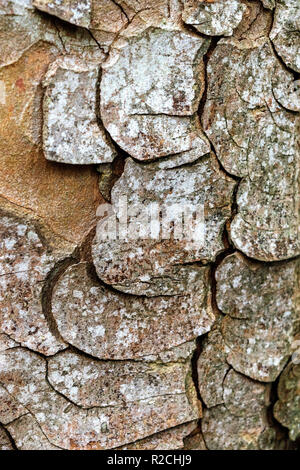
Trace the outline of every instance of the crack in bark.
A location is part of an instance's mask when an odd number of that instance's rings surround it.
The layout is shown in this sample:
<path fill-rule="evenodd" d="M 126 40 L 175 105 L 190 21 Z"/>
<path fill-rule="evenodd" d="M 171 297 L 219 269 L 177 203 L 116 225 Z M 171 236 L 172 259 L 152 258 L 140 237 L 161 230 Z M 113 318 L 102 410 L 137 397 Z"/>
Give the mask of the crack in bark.
<path fill-rule="evenodd" d="M 102 47 L 100 43 L 99 43 L 90 29 L 86 28 L 82 28 L 85 29 L 89 33 L 91 37 L 97 45 L 99 49 L 105 56 L 107 59 L 108 54 L 109 53 L 105 51 L 104 47 Z"/>
<path fill-rule="evenodd" d="M 26 413 L 20 416 L 11 422 L 16 422 L 24 416 L 28 415 L 32 416 L 35 421 L 36 424 L 47 441 L 52 445 L 58 448 L 63 449 L 63 448 L 58 446 L 52 442 L 50 440 L 44 432 L 40 425 L 35 416 L 27 406 L 26 406 L 17 398 L 11 393 L 10 393 L 2 382 L 0 382 L 1 385 L 8 395 L 18 402 L 24 409 L 28 411 L 28 413 Z M 7 425 L 3 426 L 9 434 L 5 426 L 7 426 L 12 423 L 8 423 Z"/>
<path fill-rule="evenodd" d="M 288 66 L 284 61 L 277 51 L 272 39 L 270 38 L 270 34 L 273 28 L 274 23 L 275 19 L 275 13 L 276 7 L 275 7 L 272 12 L 272 20 L 269 35 L 268 35 L 271 46 L 274 54 L 277 59 L 285 70 L 286 70 L 290 73 L 291 73 L 294 78 L 294 80 L 296 80 L 300 78 L 300 73 L 297 72 Z"/>
<path fill-rule="evenodd" d="M 128 16 L 126 12 L 122 6 L 116 1 L 115 0 L 111 0 L 113 4 L 114 4 L 121 10 L 121 14 L 122 12 L 126 18 L 129 24 L 129 20 L 130 21 Z"/>
<path fill-rule="evenodd" d="M 55 284 L 68 267 L 76 263 L 76 254 L 77 248 L 74 253 L 69 257 L 55 264 L 54 268 L 49 272 L 46 278 L 42 289 L 41 298 L 41 302 L 43 314 L 46 320 L 48 327 L 50 331 L 57 340 L 65 342 L 60 333 L 55 319 L 52 313 L 52 295 Z"/>
<path fill-rule="evenodd" d="M 52 19 L 51 15 L 48 15 L 51 17 L 51 21 L 53 21 L 53 24 L 57 32 L 60 43 L 61 42 L 64 52 L 67 53 L 67 52 L 64 41 L 63 40 L 61 35 L 60 30 L 58 26 L 57 21 L 55 17 Z"/>
<path fill-rule="evenodd" d="M 68 348 L 63 351 L 68 351 L 73 352 L 83 357 L 96 361 L 107 363 L 113 362 L 122 364 L 123 363 L 129 363 L 136 364 L 141 362 L 145 362 L 145 363 L 150 365 L 152 364 L 165 366 L 166 367 L 184 363 L 188 360 L 183 359 L 181 361 L 180 359 L 172 361 L 165 362 L 158 357 L 153 360 L 149 360 L 145 361 L 145 357 L 153 356 L 153 354 L 145 356 L 141 356 L 140 358 L 114 359 L 100 358 L 80 349 L 73 345 L 69 344 Z M 180 347 L 184 345 L 189 343 L 195 339 L 193 337 L 192 339 L 184 342 L 178 345 L 173 348 Z M 172 351 L 172 348 L 168 350 L 161 351 L 161 353 Z M 60 351 L 51 356 L 51 357 L 55 357 L 56 355 L 60 354 Z M 157 356 L 159 356 L 159 352 Z"/>

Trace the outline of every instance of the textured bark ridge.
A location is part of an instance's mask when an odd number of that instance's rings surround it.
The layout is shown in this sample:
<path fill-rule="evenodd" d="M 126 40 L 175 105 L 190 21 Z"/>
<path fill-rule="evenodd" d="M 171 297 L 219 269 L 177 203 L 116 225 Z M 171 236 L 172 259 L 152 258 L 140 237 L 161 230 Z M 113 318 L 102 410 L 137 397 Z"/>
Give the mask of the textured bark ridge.
<path fill-rule="evenodd" d="M 294 440 L 298 438 L 300 433 L 299 406 L 299 387 L 300 375 L 299 364 L 290 363 L 285 368 L 280 378 L 278 386 L 278 395 L 279 399 L 274 408 L 274 415 L 280 423 L 289 429 L 289 434 L 291 439 Z"/>
<path fill-rule="evenodd" d="M 54 62 L 49 69 L 43 83 L 46 88 L 44 96 L 43 107 L 44 124 L 43 131 L 44 152 L 47 159 L 69 164 L 87 164 L 111 162 L 116 155 L 113 147 L 106 137 L 104 130 L 98 126 L 96 111 L 96 96 L 98 76 L 98 63 L 83 63 L 75 57 L 65 57 Z"/>
<path fill-rule="evenodd" d="M 207 51 L 209 41 L 186 31 L 170 30 L 150 27 L 141 32 L 123 33 L 111 48 L 109 59 L 105 63 L 102 77 L 100 98 L 103 123 L 112 137 L 118 145 L 132 156 L 140 160 L 147 160 L 178 153 L 191 151 L 185 161 L 195 160 L 195 153 L 199 157 L 209 151 L 210 146 L 201 129 L 196 113 L 204 87 L 204 75 L 203 56 Z"/>
<path fill-rule="evenodd" d="M 46 355 L 51 355 L 67 346 L 61 341 L 57 340 L 50 329 L 43 311 L 42 300 L 42 293 L 44 284 L 49 273 L 54 271 L 56 265 L 66 258 L 67 252 L 55 253 L 45 247 L 39 235 L 33 226 L 9 216 L 2 215 L 0 224 L 1 242 L 0 268 L 1 272 L 1 284 L 0 288 L 1 308 L 0 320 L 1 331 L 22 345 Z"/>
<path fill-rule="evenodd" d="M 230 236 L 235 246 L 250 257 L 265 261 L 273 261 L 297 256 L 300 252 L 298 231 L 299 205 L 295 194 L 299 194 L 299 163 L 298 148 L 299 116 L 294 112 L 299 110 L 299 96 L 293 91 L 294 77 L 292 73 L 286 70 L 274 54 L 272 46 L 268 37 L 263 36 L 254 41 L 230 39 L 220 41 L 208 64 L 208 89 L 203 118 L 204 128 L 215 146 L 217 155 L 226 170 L 231 174 L 242 178 L 237 195 L 238 211 L 230 227 Z"/>
<path fill-rule="evenodd" d="M 299 2 L 296 0 L 281 0 L 276 3 L 275 16 L 272 30 L 270 34 L 270 37 L 278 53 L 286 65 L 295 71 L 300 73 L 300 60 L 299 55 L 300 51 L 299 38 L 300 8 Z"/>
<path fill-rule="evenodd" d="M 17 348 L 1 355 L 1 384 L 9 389 L 8 398 L 10 396 L 22 406 L 26 416 L 30 415 L 33 419 L 37 441 L 39 431 L 55 446 L 70 449 L 98 449 L 109 448 L 139 439 L 159 431 L 164 428 L 167 415 L 170 427 L 193 420 L 198 417 L 197 406 L 192 404 L 193 396 L 188 400 L 189 387 L 184 384 L 188 365 L 182 364 L 167 366 L 149 363 L 147 367 L 138 364 L 122 362 L 121 364 L 96 362 L 69 352 L 65 357 L 57 356 L 47 364 L 44 359 L 27 350 Z M 60 385 L 64 372 L 77 381 L 69 387 Z M 18 419 L 7 426 L 11 433 L 19 435 Z M 15 420 L 22 413 L 18 407 L 14 413 Z M 139 383 L 140 397 L 136 393 L 136 379 Z M 35 400 L 31 401 L 33 390 L 35 390 Z M 79 390 L 76 396 L 76 382 Z M 105 393 L 105 383 L 109 384 Z M 91 396 L 91 386 L 95 396 Z"/>
<path fill-rule="evenodd" d="M 269 394 L 270 388 L 262 383 L 255 382 L 231 369 L 226 376 L 222 385 L 222 404 L 216 406 L 210 409 L 206 409 L 203 418 L 202 429 L 204 438 L 209 448 L 215 450 L 233 450 L 237 448 L 243 450 L 273 449 L 275 445 L 276 433 L 272 426 L 268 423 L 266 410 L 269 400 Z"/>
<path fill-rule="evenodd" d="M 0 0 L 0 450 L 188 449 L 203 450 L 298 449 L 300 440 L 300 338 L 299 135 L 300 9 L 298 0 L 73 0 Z"/>
<path fill-rule="evenodd" d="M 239 0 L 228 0 L 212 2 L 203 2 L 195 0 L 186 0 L 184 3 L 183 19 L 186 24 L 192 25 L 201 33 L 211 36 L 231 36 L 235 28 L 238 26 L 242 19 L 246 6 Z"/>
<path fill-rule="evenodd" d="M 226 258 L 218 268 L 216 273 L 217 287 L 217 303 L 222 312 L 227 314 L 221 324 L 222 336 L 230 351 L 227 357 L 227 362 L 237 370 L 254 379 L 267 382 L 275 380 L 292 353 L 292 344 L 296 339 L 299 326 L 299 260 L 290 261 L 284 264 L 268 266 L 258 263 L 247 262 L 240 254 L 233 254 Z"/>
<path fill-rule="evenodd" d="M 204 229 L 206 236 L 206 243 L 202 245 L 186 239 L 180 240 L 172 238 L 159 240 L 159 234 L 154 234 L 153 239 L 144 239 L 144 233 L 138 234 L 139 228 L 138 220 L 132 222 L 135 238 L 133 246 L 132 240 L 103 240 L 103 225 L 108 223 L 107 219 L 99 222 L 92 252 L 94 264 L 100 279 L 117 289 L 131 294 L 152 296 L 157 295 L 173 295 L 186 293 L 195 286 L 200 286 L 203 269 L 189 263 L 212 261 L 223 248 L 222 234 L 225 223 L 231 215 L 231 200 L 235 182 L 219 169 L 215 156 L 211 154 L 204 157 L 192 165 L 173 168 L 164 168 L 171 164 L 172 160 L 150 164 L 143 166 L 131 159 L 127 160 L 123 174 L 112 190 L 112 202 L 117 203 L 123 196 L 131 205 L 152 204 L 161 207 L 164 203 L 166 207 L 182 203 L 194 206 L 204 204 Z M 175 214 L 174 220 L 181 218 Z M 164 225 L 168 226 L 168 219 Z"/>
<path fill-rule="evenodd" d="M 144 356 L 170 355 L 170 360 L 176 360 L 178 355 L 189 355 L 191 351 L 188 343 L 209 330 L 215 319 L 210 307 L 206 268 L 198 268 L 198 282 L 191 286 L 188 292 L 179 296 L 163 296 L 147 298 L 127 296 L 116 291 L 112 291 L 101 285 L 98 279 L 91 278 L 87 264 L 81 263 L 70 267 L 58 281 L 54 289 L 53 296 L 52 311 L 61 335 L 71 344 L 96 357 L 106 359 L 138 359 Z"/>

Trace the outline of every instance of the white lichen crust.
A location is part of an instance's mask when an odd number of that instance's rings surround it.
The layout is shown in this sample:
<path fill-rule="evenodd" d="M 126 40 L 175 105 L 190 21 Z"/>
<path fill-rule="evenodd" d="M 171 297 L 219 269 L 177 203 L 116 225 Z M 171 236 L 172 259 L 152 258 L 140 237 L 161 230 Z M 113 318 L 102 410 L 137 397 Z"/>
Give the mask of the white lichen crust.
<path fill-rule="evenodd" d="M 34 445 L 41 449 L 52 449 L 56 447 L 72 450 L 88 450 L 107 449 L 133 442 L 165 429 L 196 420 L 199 413 L 196 396 L 188 373 L 189 364 L 150 364 L 146 365 L 122 362 L 121 363 L 97 362 L 68 351 L 64 356 L 57 356 L 52 359 L 48 369 L 45 359 L 32 352 L 18 348 L 0 353 L 0 380 L 5 390 L 9 390 L 9 396 L 26 410 L 21 416 L 18 409 L 14 414 L 14 419 L 6 426 L 21 450 L 32 449 Z"/>
<path fill-rule="evenodd" d="M 256 380 L 268 382 L 274 381 L 279 376 L 292 352 L 292 346 L 298 332 L 299 324 L 299 261 L 295 260 L 282 264 L 269 266 L 261 263 L 249 262 L 239 254 L 236 253 L 225 258 L 216 271 L 217 289 L 217 302 L 220 309 L 226 315 L 221 324 L 222 335 L 229 350 L 226 356 L 226 361 L 238 371 Z"/>
<path fill-rule="evenodd" d="M 297 449 L 300 436 L 300 295 L 299 178 L 300 44 L 300 0 L 0 0 L 0 155 L 2 159 L 0 185 L 0 450 L 260 450 Z"/>
<path fill-rule="evenodd" d="M 225 169 L 231 174 L 242 178 L 238 191 L 237 198 L 238 211 L 230 226 L 230 236 L 235 246 L 249 257 L 264 261 L 275 261 L 294 257 L 300 253 L 299 221 L 299 174 L 298 141 L 299 117 L 295 111 L 299 110 L 299 100 L 293 89 L 295 85 L 293 75 L 284 68 L 274 54 L 270 41 L 264 36 L 256 41 L 221 40 L 208 63 L 208 91 L 203 117 L 203 126 L 215 147 L 217 155 Z"/>
<path fill-rule="evenodd" d="M 202 58 L 210 42 L 186 31 L 149 28 L 134 36 L 122 37 L 114 44 L 109 56 L 103 67 L 100 96 L 102 120 L 107 130 L 120 147 L 138 160 L 147 160 L 188 151 L 197 148 L 199 157 L 209 151 L 209 143 L 202 133 L 196 113 L 204 87 L 204 71 Z"/>

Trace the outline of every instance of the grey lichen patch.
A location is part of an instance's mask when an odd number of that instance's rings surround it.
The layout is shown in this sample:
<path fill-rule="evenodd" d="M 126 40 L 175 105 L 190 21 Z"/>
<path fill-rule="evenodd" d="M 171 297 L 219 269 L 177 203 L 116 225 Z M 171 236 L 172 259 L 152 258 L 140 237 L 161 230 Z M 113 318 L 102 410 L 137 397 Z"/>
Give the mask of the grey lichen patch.
<path fill-rule="evenodd" d="M 56 45 L 59 49 L 61 47 L 57 32 L 54 26 L 49 20 L 42 18 L 34 12 L 32 5 L 31 0 L 19 2 L 11 1 L 2 1 L 0 5 L 0 45 L 1 51 L 0 66 L 7 65 L 18 60 L 24 52 L 37 42 L 44 40 Z"/>
<path fill-rule="evenodd" d="M 99 449 L 116 447 L 141 439 L 165 429 L 197 419 L 200 411 L 189 402 L 183 386 L 178 379 L 175 389 L 170 382 L 170 377 L 175 378 L 176 373 L 185 374 L 185 367 L 181 365 L 157 365 L 141 370 L 142 365 L 133 363 L 127 364 L 119 364 L 120 380 L 113 375 L 113 371 L 118 365 L 106 363 L 106 365 L 71 353 L 53 358 L 50 365 L 49 383 L 47 379 L 46 364 L 42 357 L 20 348 L 0 354 L 0 381 L 5 388 L 9 387 L 11 395 L 28 410 L 36 422 L 44 436 L 52 445 L 67 449 Z M 94 407 L 86 409 L 78 406 L 60 394 L 64 393 L 74 399 L 76 385 L 80 390 L 77 401 L 89 405 L 94 402 Z M 98 379 L 102 381 L 107 394 L 106 400 L 102 390 L 92 398 L 91 392 Z M 141 387 L 139 397 L 132 393 L 131 387 L 134 382 Z M 25 434 L 24 450 L 30 446 Z M 112 390 L 104 384 L 105 380 L 112 383 Z M 62 391 L 57 393 L 50 383 Z M 63 368 L 56 368 L 56 360 Z M 13 424 L 14 435 L 18 431 Z M 33 429 L 33 434 L 38 433 L 37 429 Z M 61 377 L 65 382 L 61 386 Z M 32 423 L 26 423 L 27 429 Z M 24 433 L 24 428 L 19 435 Z"/>
<path fill-rule="evenodd" d="M 223 401 L 229 413 L 238 417 L 244 416 L 245 417 L 255 416 L 263 412 L 270 403 L 270 386 L 254 381 L 231 369 L 225 377 L 223 385 Z"/>
<path fill-rule="evenodd" d="M 300 4 L 298 0 L 277 0 L 276 3 L 275 16 L 272 30 L 270 34 L 270 38 L 275 46 L 276 50 L 286 65 L 295 71 L 300 73 L 300 42 L 299 38 L 300 34 Z"/>
<path fill-rule="evenodd" d="M 297 294 L 299 290 L 299 261 L 295 260 L 282 264 L 269 266 L 261 263 L 255 263 L 247 261 L 239 254 L 234 254 L 225 258 L 217 270 L 216 274 L 217 286 L 217 302 L 220 309 L 227 314 L 221 325 L 222 335 L 226 344 L 230 351 L 226 357 L 227 362 L 236 370 L 256 380 L 266 382 L 274 381 L 282 370 L 292 352 L 292 344 L 299 327 L 299 304 Z"/>
<path fill-rule="evenodd" d="M 32 11 L 35 9 L 34 8 L 32 4 L 32 0 L 2 0 L 0 6 L 0 15 L 20 15 L 24 14 L 24 12 L 28 11 Z"/>
<path fill-rule="evenodd" d="M 153 298 L 135 297 L 112 291 L 101 285 L 97 279 L 91 279 L 87 263 L 81 263 L 67 269 L 54 288 L 52 303 L 52 309 L 59 331 L 64 339 L 81 350 L 101 359 L 141 359 L 145 356 L 150 360 L 149 355 L 156 357 L 162 353 L 166 354 L 165 360 L 181 358 L 184 354 L 189 357 L 191 347 L 175 352 L 176 348 L 192 341 L 199 335 L 209 331 L 214 321 L 214 317 L 209 306 L 209 286 L 203 281 L 207 274 L 206 268 L 199 268 L 199 282 L 192 285 L 187 293 L 179 296 L 162 296 Z"/>
<path fill-rule="evenodd" d="M 28 412 L 15 421 L 11 423 L 6 427 L 10 434 L 13 438 L 15 443 L 18 450 L 60 450 L 60 448 L 50 443 L 45 435 L 42 430 L 34 416 Z"/>
<path fill-rule="evenodd" d="M 17 419 L 21 416 L 28 413 L 28 411 L 13 397 L 0 385 L 0 424 L 6 425 L 13 421 Z"/>
<path fill-rule="evenodd" d="M 197 425 L 197 421 L 191 421 L 191 422 L 180 425 L 153 435 L 146 438 L 124 446 L 118 448 L 117 450 L 178 450 L 185 449 L 184 444 L 187 437 L 196 429 Z"/>
<path fill-rule="evenodd" d="M 280 63 L 274 55 L 269 41 L 264 37 L 254 43 L 244 40 L 241 44 L 234 40 L 221 40 L 208 63 L 208 93 L 203 118 L 204 128 L 216 147 L 218 156 L 227 171 L 239 177 L 248 176 L 258 184 L 258 178 L 263 173 L 266 180 L 270 179 L 267 171 L 272 171 L 275 162 L 271 161 L 281 156 L 287 156 L 295 151 L 295 119 L 294 115 L 284 110 L 276 100 L 274 96 L 280 101 L 290 93 L 294 79 L 292 75 L 282 67 Z"/>
<path fill-rule="evenodd" d="M 13 340 L 29 348 L 47 355 L 53 354 L 65 347 L 63 341 L 57 339 L 50 330 L 42 308 L 42 291 L 47 277 L 57 262 L 66 257 L 68 253 L 55 253 L 47 247 L 32 224 L 8 215 L 1 214 L 0 227 L 1 240 L 0 245 L 0 298 L 1 302 L 0 321 L 1 332 L 7 335 Z M 8 342 L 7 346 L 16 346 Z"/>
<path fill-rule="evenodd" d="M 112 0 L 49 0 L 34 0 L 33 3 L 36 8 L 49 14 L 57 17 L 72 24 L 89 30 L 99 45 L 106 51 L 115 39 L 117 35 L 128 23 L 128 18 L 123 10 L 117 3 Z"/>
<path fill-rule="evenodd" d="M 298 116 L 287 109 L 298 110 L 298 100 L 292 99 L 297 95 L 293 76 L 281 64 L 275 56 L 268 40 L 263 37 L 254 42 L 246 39 L 240 42 L 234 39 L 220 41 L 208 64 L 208 92 L 203 118 L 204 128 L 215 146 L 218 157 L 228 172 L 243 178 L 237 195 L 238 213 L 231 224 L 230 235 L 235 246 L 250 257 L 265 261 L 273 261 L 293 257 L 300 253 L 298 225 L 299 215 L 299 208 L 296 201 L 299 193 L 298 181 L 297 132 L 299 121 Z"/>
<path fill-rule="evenodd" d="M 34 0 L 33 4 L 37 8 L 77 26 L 89 29 L 100 46 L 108 50 L 108 48 L 120 35 L 125 36 L 130 36 L 140 32 L 146 29 L 150 26 L 160 26 L 165 27 L 168 25 L 179 28 L 180 22 L 180 16 L 182 8 L 179 0 L 173 0 L 170 2 L 167 0 L 147 0 L 138 1 L 132 0 L 116 2 L 112 0 L 78 0 L 74 1 L 66 0 Z"/>
<path fill-rule="evenodd" d="M 190 263 L 212 261 L 223 248 L 222 234 L 225 223 L 231 214 L 231 202 L 235 181 L 225 175 L 219 168 L 215 158 L 213 154 L 204 157 L 194 164 L 176 168 L 162 169 L 160 162 L 143 165 L 128 158 L 124 172 L 112 190 L 112 203 L 117 207 L 119 201 L 126 200 L 128 207 L 128 225 L 123 237 L 121 232 L 123 216 L 120 208 L 117 212 L 119 230 L 118 237 L 106 236 L 107 227 L 114 218 L 115 214 L 99 221 L 92 249 L 93 261 L 98 275 L 102 280 L 117 289 L 131 294 L 152 296 L 159 295 L 173 295 L 184 294 L 197 285 L 202 286 L 206 283 L 203 276 L 206 271 Z M 183 210 L 187 212 L 189 207 L 204 211 L 199 216 L 199 238 L 197 239 L 191 230 L 192 226 L 188 221 L 186 213 L 185 228 L 182 224 Z M 154 214 L 153 233 L 150 233 L 148 222 L 151 208 Z M 159 217 L 159 211 L 163 211 L 162 222 Z M 133 213 L 135 206 L 141 213 Z M 156 206 L 157 219 L 154 212 Z"/>
<path fill-rule="evenodd" d="M 236 371 L 230 367 L 230 348 L 223 339 L 221 330 L 222 322 L 222 317 L 220 316 L 214 328 L 205 339 L 202 350 L 198 359 L 198 375 L 200 395 L 207 407 L 204 411 L 201 427 L 205 442 L 209 450 L 232 450 L 271 449 L 277 446 L 277 437 L 274 426 L 267 419 L 268 408 L 270 405 L 270 396 L 271 386 L 252 379 Z M 226 300 L 229 296 L 227 292 L 222 292 L 222 295 Z M 230 275 L 226 272 L 229 278 L 228 282 L 232 282 Z M 228 256 L 225 261 L 232 258 Z M 250 353 L 248 349 L 245 354 Z"/>
<path fill-rule="evenodd" d="M 298 183 L 295 179 L 299 173 L 292 170 L 293 174 L 293 183 L 290 187 L 291 194 L 267 194 L 259 189 L 248 180 L 243 181 L 240 186 L 237 195 L 237 202 L 239 210 L 231 225 L 230 234 L 232 240 L 236 247 L 252 258 L 264 261 L 275 261 L 283 259 L 291 258 L 298 255 L 300 251 L 299 222 L 299 209 L 298 200 L 299 188 Z M 286 180 L 288 177 L 287 171 L 285 172 Z M 284 184 L 284 177 L 282 177 L 282 184 Z"/>
<path fill-rule="evenodd" d="M 120 406 L 130 403 L 143 406 L 143 401 L 158 398 L 158 400 L 167 395 L 177 394 L 185 395 L 185 378 L 190 367 L 188 362 L 182 363 L 162 364 L 127 361 L 105 361 L 93 360 L 69 351 L 66 351 L 50 359 L 48 366 L 48 378 L 53 387 L 72 401 L 83 408 L 113 406 Z"/>
<path fill-rule="evenodd" d="M 208 153 L 210 149 L 210 145 L 207 139 L 202 132 L 197 114 L 191 118 L 180 116 L 156 115 L 133 115 L 128 117 L 122 114 L 120 108 L 111 108 L 112 112 L 119 109 L 118 114 L 114 117 L 106 119 L 107 113 L 103 111 L 104 123 L 113 139 L 127 152 L 133 157 L 138 160 L 153 160 L 157 158 L 175 155 L 176 163 L 180 157 L 186 163 L 191 162 L 202 155 Z"/>
<path fill-rule="evenodd" d="M 227 352 L 217 327 L 208 337 L 205 347 L 198 360 L 198 371 L 201 364 L 201 378 L 204 384 L 200 390 L 201 395 L 208 407 L 204 412 L 201 427 L 205 443 L 210 450 L 231 450 L 272 449 L 276 444 L 276 435 L 274 427 L 267 422 L 267 408 L 270 403 L 270 386 L 255 381 L 229 368 L 224 354 L 220 355 L 220 349 L 223 343 L 223 352 Z M 213 376 L 210 370 L 210 363 L 213 367 Z"/>
<path fill-rule="evenodd" d="M 221 331 L 222 317 L 219 317 L 213 329 L 203 341 L 202 350 L 197 362 L 199 392 L 202 399 L 209 409 L 218 405 L 225 404 L 230 413 L 237 416 L 258 414 L 269 402 L 268 396 L 270 389 L 264 385 L 238 373 L 232 369 L 227 361 L 227 358 L 231 351 L 225 342 Z"/>
<path fill-rule="evenodd" d="M 0 425 L 0 451 L 3 451 L 14 450 L 14 448 L 10 439 L 7 433 L 4 428 Z"/>
<path fill-rule="evenodd" d="M 274 429 L 268 425 L 267 418 L 265 414 L 260 413 L 249 416 L 237 416 L 230 413 L 225 405 L 219 405 L 213 408 L 204 410 L 204 414 L 202 422 L 202 430 L 206 445 L 208 446 L 209 450 L 273 450 L 276 444 L 276 434 Z"/>
<path fill-rule="evenodd" d="M 299 179 L 298 138 L 300 102 L 299 73 L 299 2 L 295 0 L 0 0 L 0 108 L 3 112 L 4 172 L 1 196 L 0 247 L 0 449 L 42 450 L 159 449 L 269 449 L 296 446 L 300 436 L 298 343 L 299 333 Z M 278 379 L 278 400 L 274 406 L 274 385 Z M 202 422 L 197 421 L 202 415 L 199 395 L 206 407 Z M 242 253 L 230 255 L 233 243 Z M 43 157 L 43 149 L 47 159 L 73 166 L 54 164 Z M 99 165 L 99 188 L 95 165 Z"/>
<path fill-rule="evenodd" d="M 184 5 L 184 9 L 182 17 L 184 22 L 195 27 L 200 33 L 212 36 L 230 36 L 233 34 L 233 30 L 237 27 L 243 18 L 243 14 L 246 9 L 246 7 L 241 0 L 209 0 L 205 1 L 193 0 L 185 0 Z"/>
<path fill-rule="evenodd" d="M 291 81 L 288 85 L 285 83 L 284 78 L 281 73 L 277 73 L 273 80 L 274 88 L 273 87 L 274 98 L 285 108 L 292 111 L 296 112 L 300 112 L 300 80 Z"/>
<path fill-rule="evenodd" d="M 113 97 L 119 101 L 126 114 L 162 114 L 182 116 L 193 114 L 196 110 L 203 90 L 203 70 L 202 57 L 210 42 L 184 31 L 171 31 L 158 28 L 149 28 L 138 36 L 120 40 L 115 44 L 109 60 L 106 65 L 101 86 L 101 94 L 104 100 L 103 107 L 105 108 Z M 122 70 L 127 76 L 127 86 L 122 83 Z M 109 80 L 113 77 L 120 80 L 113 80 L 113 85 L 109 91 Z M 122 88 L 117 94 L 119 84 Z"/>
<path fill-rule="evenodd" d="M 88 28 L 90 24 L 91 4 L 91 0 L 33 0 L 33 5 L 40 10 L 46 12 L 50 14 L 58 17 L 64 20 L 79 26 Z"/>
<path fill-rule="evenodd" d="M 11 64 L 15 62 L 35 44 L 44 42 L 53 45 L 52 54 L 72 54 L 76 55 L 81 59 L 102 61 L 105 57 L 104 53 L 88 31 L 80 28 L 65 28 L 60 24 L 56 25 L 49 17 L 43 16 L 33 8 L 31 0 L 19 2 L 6 1 L 1 3 L 0 8 L 0 43 L 1 51 L 0 66 Z M 106 47 L 111 42 L 103 40 L 103 47 Z"/>
<path fill-rule="evenodd" d="M 130 155 L 140 160 L 147 160 L 182 152 L 196 148 L 200 156 L 209 151 L 209 144 L 201 131 L 198 119 L 195 114 L 204 88 L 204 78 L 203 57 L 209 45 L 209 41 L 187 32 L 178 30 L 174 31 L 160 28 L 149 28 L 142 32 L 128 38 L 123 37 L 115 43 L 105 64 L 101 81 L 101 113 L 104 125 L 114 140 Z"/>
<path fill-rule="evenodd" d="M 219 318 L 214 328 L 203 341 L 202 350 L 197 362 L 198 384 L 200 395 L 206 406 L 210 408 L 223 403 L 223 382 L 231 366 L 225 361 L 229 350 L 224 341 L 219 328 L 220 320 Z"/>
<path fill-rule="evenodd" d="M 64 57 L 56 60 L 50 67 L 43 83 L 46 89 L 44 94 L 43 109 L 44 120 L 43 127 L 43 146 L 46 159 L 54 161 L 72 164 L 86 164 L 112 162 L 116 154 L 113 145 L 108 139 L 96 116 L 96 93 L 99 67 L 95 62 L 87 63 L 74 57 Z"/>
<path fill-rule="evenodd" d="M 104 32 L 115 33 L 119 31 L 127 22 L 126 16 L 114 1 L 110 0 L 83 0 L 34 0 L 33 5 L 40 10 L 55 16 L 77 26 Z"/>
<path fill-rule="evenodd" d="M 289 436 L 291 440 L 296 440 L 300 435 L 300 364 L 296 363 L 290 362 L 281 374 L 278 386 L 278 396 L 279 400 L 275 404 L 273 413 L 275 417 L 281 424 L 289 429 Z"/>

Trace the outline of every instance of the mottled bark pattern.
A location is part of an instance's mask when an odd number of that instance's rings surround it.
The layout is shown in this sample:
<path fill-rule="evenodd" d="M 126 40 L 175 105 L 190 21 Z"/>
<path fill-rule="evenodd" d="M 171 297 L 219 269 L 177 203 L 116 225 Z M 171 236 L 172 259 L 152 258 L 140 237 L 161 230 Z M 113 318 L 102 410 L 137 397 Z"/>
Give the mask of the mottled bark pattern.
<path fill-rule="evenodd" d="M 0 0 L 0 450 L 178 450 L 264 450 L 300 448 L 300 251 L 299 222 L 300 0 Z M 179 232 L 189 207 L 188 232 Z M 198 238 L 187 237 L 196 226 Z"/>

